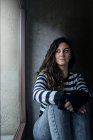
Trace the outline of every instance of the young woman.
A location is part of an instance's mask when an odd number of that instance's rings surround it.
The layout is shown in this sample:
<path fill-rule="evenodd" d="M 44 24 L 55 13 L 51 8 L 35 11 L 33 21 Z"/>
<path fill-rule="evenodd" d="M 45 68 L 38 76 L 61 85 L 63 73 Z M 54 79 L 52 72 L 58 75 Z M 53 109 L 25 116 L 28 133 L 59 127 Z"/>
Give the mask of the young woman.
<path fill-rule="evenodd" d="M 71 68 L 73 64 L 74 57 L 71 44 L 70 43 L 65 37 L 61 37 L 53 41 L 53 42 L 50 46 L 49 50 L 48 50 L 44 60 L 39 70 L 36 82 L 35 83 L 33 93 L 33 99 L 41 104 L 40 109 L 40 115 L 34 126 L 33 131 L 33 133 L 35 140 L 89 140 L 87 117 L 87 103 L 91 95 L 85 82 L 84 79 L 81 74 L 71 72 Z"/>

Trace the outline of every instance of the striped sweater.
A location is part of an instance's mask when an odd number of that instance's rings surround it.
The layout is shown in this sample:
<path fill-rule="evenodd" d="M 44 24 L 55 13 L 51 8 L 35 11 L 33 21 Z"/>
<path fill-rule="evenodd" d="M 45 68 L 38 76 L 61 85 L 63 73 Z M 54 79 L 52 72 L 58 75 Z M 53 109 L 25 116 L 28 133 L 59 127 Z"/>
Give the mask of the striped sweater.
<path fill-rule="evenodd" d="M 40 73 L 37 78 L 34 86 L 33 93 L 33 99 L 41 104 L 40 109 L 40 116 L 41 116 L 45 109 L 47 105 L 52 104 L 56 104 L 57 101 L 55 100 L 58 100 L 58 96 L 61 96 L 58 93 L 58 91 L 54 91 L 48 90 L 47 83 L 47 77 L 44 73 Z M 84 90 L 85 93 L 88 92 L 90 96 L 90 94 L 88 88 L 86 85 L 85 81 L 84 80 L 84 79 L 81 74 L 77 73 L 75 73 L 69 72 L 69 74 L 67 78 L 66 80 L 65 78 L 64 85 L 64 90 L 66 94 L 71 94 L 72 91 L 77 90 Z"/>

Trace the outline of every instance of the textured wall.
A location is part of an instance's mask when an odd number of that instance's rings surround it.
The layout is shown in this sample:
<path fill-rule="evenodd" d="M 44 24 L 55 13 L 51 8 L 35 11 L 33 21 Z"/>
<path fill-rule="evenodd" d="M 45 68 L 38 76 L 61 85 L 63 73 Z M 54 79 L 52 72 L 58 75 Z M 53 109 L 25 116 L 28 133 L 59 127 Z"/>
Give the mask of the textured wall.
<path fill-rule="evenodd" d="M 84 74 L 87 81 L 93 91 L 93 89 L 92 84 L 93 86 L 93 75 L 92 70 L 93 72 L 93 67 L 91 67 L 91 63 L 93 66 L 93 60 L 90 58 L 92 57 L 93 45 L 92 37 L 93 31 L 92 22 L 93 24 L 93 18 L 92 1 L 82 0 L 83 1 L 78 0 L 74 1 L 75 0 L 39 0 L 41 1 L 35 0 L 27 0 L 27 6 L 26 13 L 27 11 L 26 20 L 26 81 L 27 101 L 27 134 L 29 139 L 33 138 L 32 137 L 32 129 L 34 121 L 37 119 L 39 112 L 39 104 L 33 101 L 32 99 L 34 80 L 35 82 L 35 77 L 34 75 L 36 71 L 37 71 L 43 60 L 47 50 L 48 49 L 50 44 L 55 38 L 63 35 L 67 35 L 72 41 L 73 39 L 73 45 L 75 50 L 76 58 L 76 64 L 74 68 L 74 70 L 75 70 Z"/>
<path fill-rule="evenodd" d="M 19 125 L 20 119 L 20 114 L 19 95 L 19 34 L 19 11 L 18 0 L 1 0 L 1 133 L 2 135 L 6 135 L 15 134 L 15 132 Z"/>

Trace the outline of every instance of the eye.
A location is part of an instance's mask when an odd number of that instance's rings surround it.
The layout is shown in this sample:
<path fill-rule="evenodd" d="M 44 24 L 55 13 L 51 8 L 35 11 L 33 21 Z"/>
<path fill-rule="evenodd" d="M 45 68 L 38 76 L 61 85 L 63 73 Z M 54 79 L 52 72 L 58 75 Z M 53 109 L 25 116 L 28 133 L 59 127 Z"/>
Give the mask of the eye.
<path fill-rule="evenodd" d="M 70 53 L 70 49 L 69 48 L 65 48 L 67 49 L 64 49 L 65 54 L 66 53 Z"/>
<path fill-rule="evenodd" d="M 56 53 L 60 53 L 61 52 L 59 48 L 58 50 L 57 48 Z"/>

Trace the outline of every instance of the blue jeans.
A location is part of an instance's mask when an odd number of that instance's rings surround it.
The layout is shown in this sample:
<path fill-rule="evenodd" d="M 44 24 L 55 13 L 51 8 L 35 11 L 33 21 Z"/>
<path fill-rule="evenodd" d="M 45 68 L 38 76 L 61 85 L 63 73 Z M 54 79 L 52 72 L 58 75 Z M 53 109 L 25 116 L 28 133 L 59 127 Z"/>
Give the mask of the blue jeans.
<path fill-rule="evenodd" d="M 33 133 L 35 140 L 89 140 L 88 128 L 86 113 L 85 114 L 77 113 L 72 113 L 66 110 L 59 110 L 56 105 L 48 105 L 46 109 L 42 115 L 36 122 L 33 129 Z"/>

